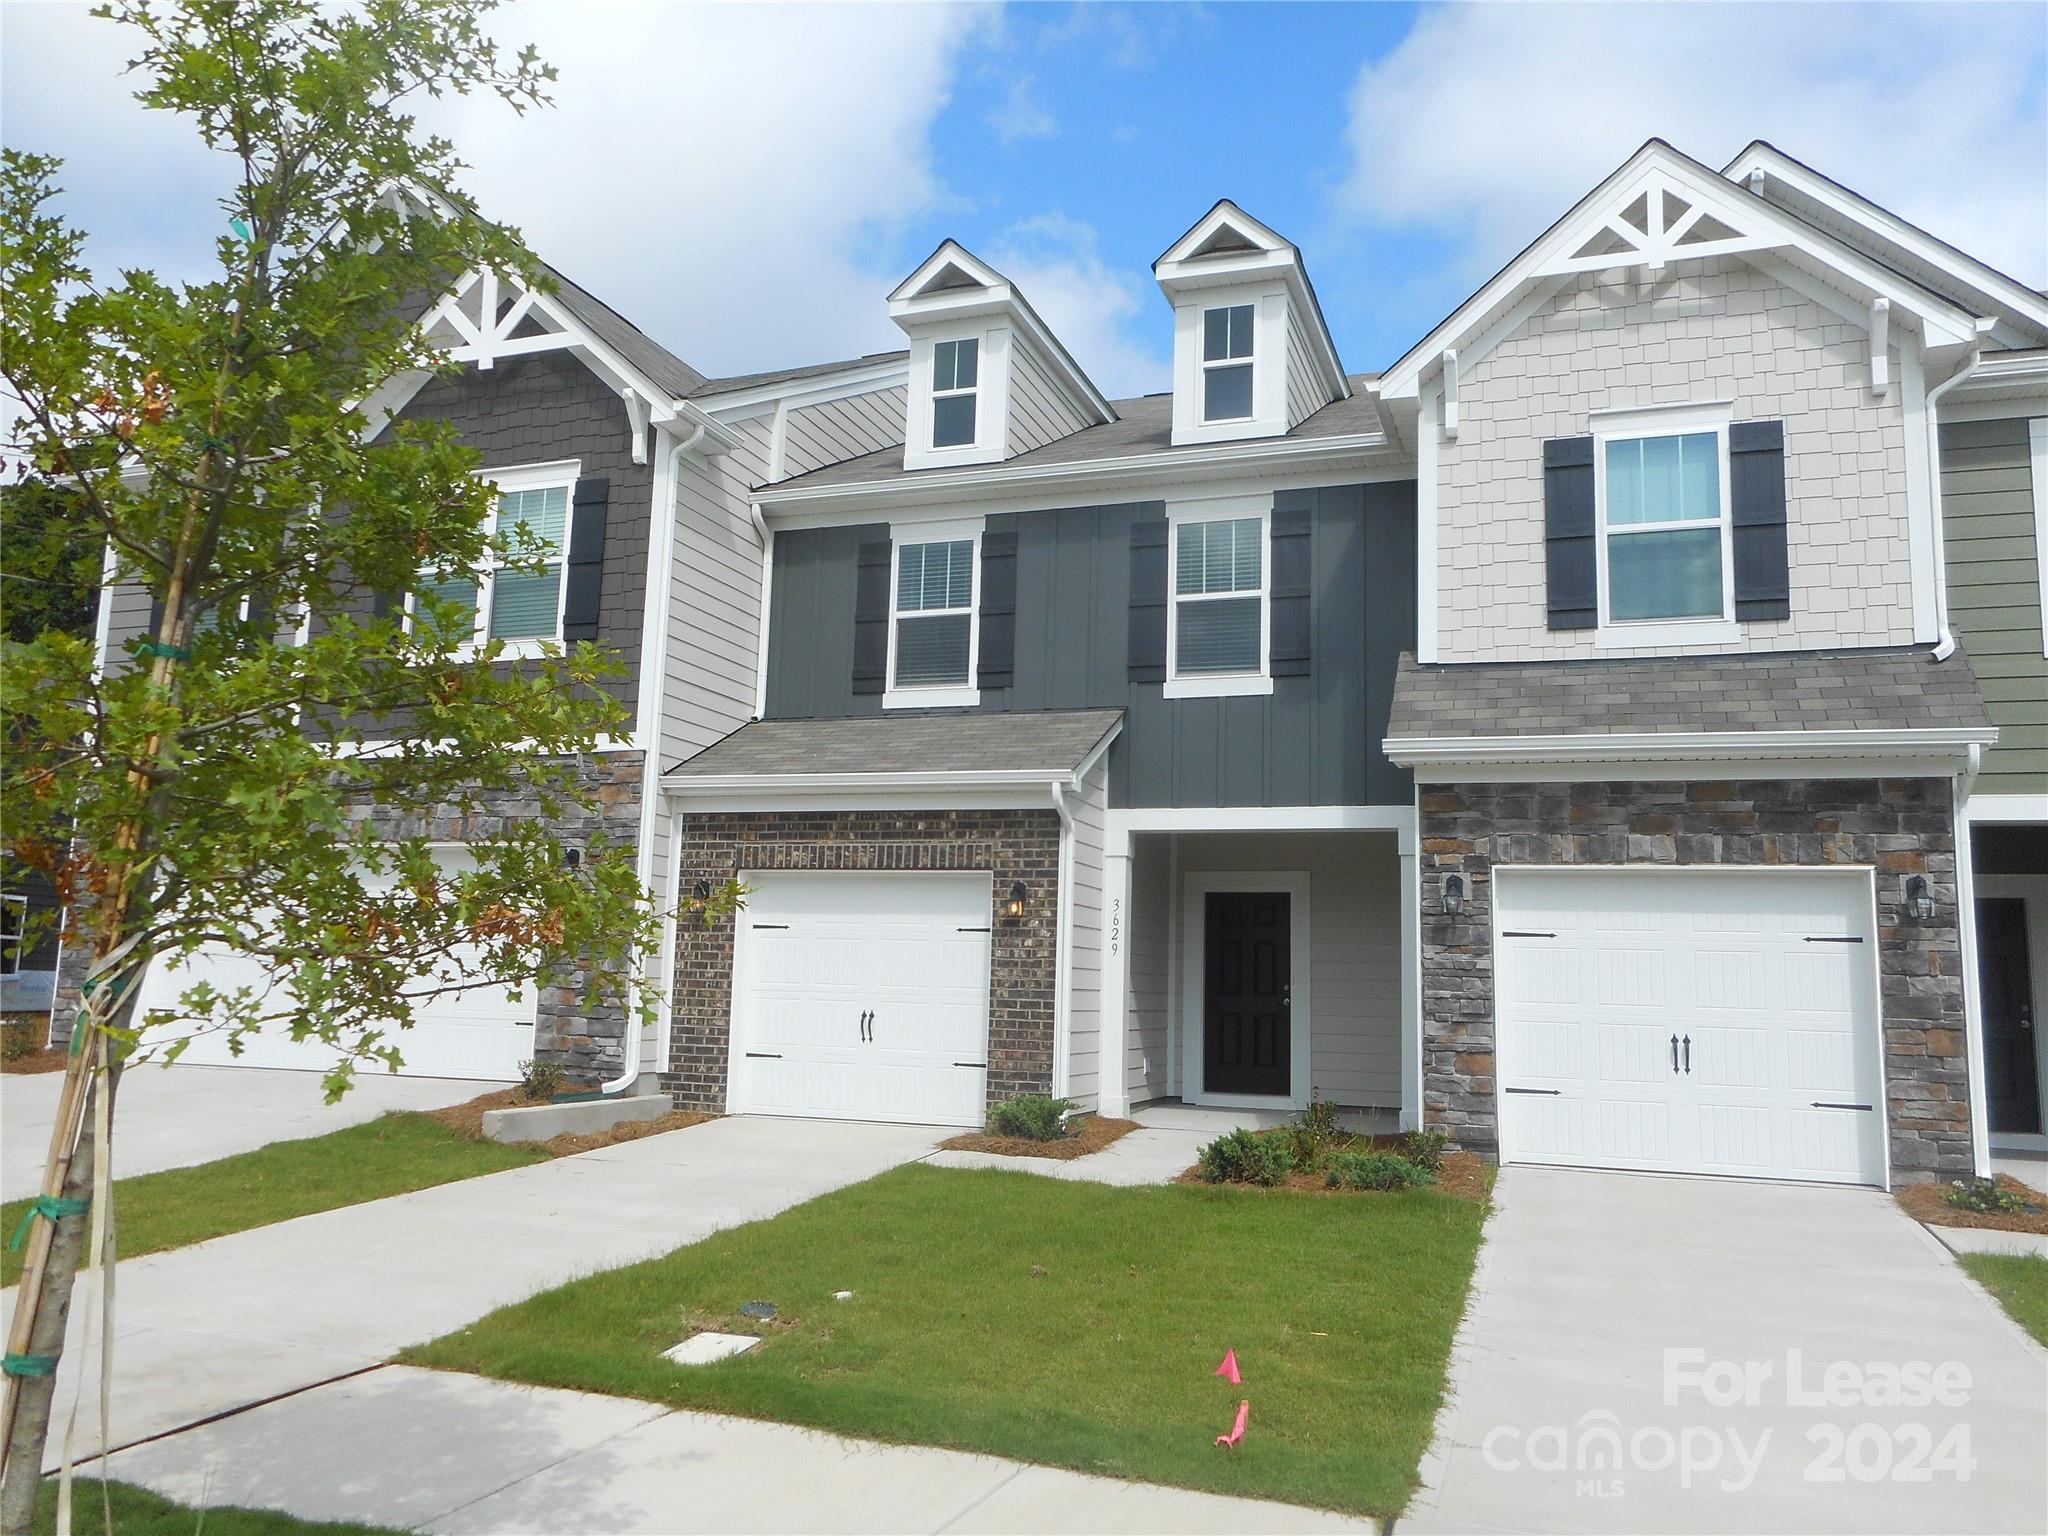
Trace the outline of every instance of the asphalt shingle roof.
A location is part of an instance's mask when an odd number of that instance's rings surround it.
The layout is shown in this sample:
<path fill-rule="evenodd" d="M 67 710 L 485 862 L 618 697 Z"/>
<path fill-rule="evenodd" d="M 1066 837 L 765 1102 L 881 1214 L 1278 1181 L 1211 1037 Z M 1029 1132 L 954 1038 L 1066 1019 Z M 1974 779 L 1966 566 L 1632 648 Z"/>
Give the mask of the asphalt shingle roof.
<path fill-rule="evenodd" d="M 1048 778 L 1071 773 L 1103 742 L 1122 717 L 1120 709 L 1066 711 L 868 716 L 844 718 L 753 721 L 669 770 L 679 777 L 749 775 L 767 778 L 802 775 L 941 773 L 972 771 L 1044 772 Z"/>
<path fill-rule="evenodd" d="M 1120 419 L 1084 429 L 1003 461 L 1000 468 L 1016 469 L 1072 463 L 1076 465 L 1143 454 L 1169 455 L 1190 450 L 1172 447 L 1172 398 L 1162 394 L 1111 402 Z M 902 476 L 945 472 L 931 470 L 905 471 L 903 446 L 899 444 L 776 483 L 776 492 L 797 488 L 865 485 Z M 1308 417 L 1285 435 L 1288 440 L 1305 441 L 1375 431 L 1378 427 L 1377 410 L 1361 385 L 1368 375 L 1353 376 L 1354 393 L 1350 398 L 1333 402 Z"/>
<path fill-rule="evenodd" d="M 690 393 L 693 399 L 773 384 L 826 376 L 858 367 L 886 362 L 908 362 L 908 350 L 865 354 L 861 357 L 706 380 Z"/>
<path fill-rule="evenodd" d="M 1973 672 L 1961 650 L 1936 663 L 1924 647 L 1673 658 L 1421 665 L 1405 653 L 1400 660 L 1387 736 L 1394 739 L 1782 730 L 1989 728 L 1990 721 Z"/>
<path fill-rule="evenodd" d="M 591 333 L 673 398 L 685 397 L 705 385 L 705 376 L 656 342 L 604 302 L 554 268 L 543 264 L 559 286 L 554 296 Z"/>

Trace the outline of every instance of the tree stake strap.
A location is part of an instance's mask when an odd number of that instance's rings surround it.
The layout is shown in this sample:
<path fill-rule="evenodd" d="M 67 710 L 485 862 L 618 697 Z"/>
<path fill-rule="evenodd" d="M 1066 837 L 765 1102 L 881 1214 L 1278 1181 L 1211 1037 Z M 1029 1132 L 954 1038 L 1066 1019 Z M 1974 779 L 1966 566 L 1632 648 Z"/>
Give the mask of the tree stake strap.
<path fill-rule="evenodd" d="M 37 1195 L 30 1203 L 9 1244 L 9 1251 L 18 1251 L 23 1246 L 35 1218 L 40 1216 L 54 1223 L 65 1217 L 83 1214 L 91 1207 L 90 1197 L 72 1198 L 57 1196 Z"/>
<path fill-rule="evenodd" d="M 0 1367 L 6 1375 L 22 1378 L 38 1378 L 52 1376 L 57 1369 L 59 1357 L 55 1355 L 36 1355 L 7 1353 L 0 1362 Z"/>
<path fill-rule="evenodd" d="M 138 642 L 137 649 L 140 654 L 168 658 L 180 661 L 189 661 L 191 657 L 190 649 L 152 640 Z"/>

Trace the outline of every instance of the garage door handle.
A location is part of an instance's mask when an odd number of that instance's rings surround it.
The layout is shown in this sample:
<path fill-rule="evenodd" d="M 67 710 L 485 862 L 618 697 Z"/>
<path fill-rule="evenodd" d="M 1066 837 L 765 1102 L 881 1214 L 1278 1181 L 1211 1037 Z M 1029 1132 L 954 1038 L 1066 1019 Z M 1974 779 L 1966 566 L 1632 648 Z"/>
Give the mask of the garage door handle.
<path fill-rule="evenodd" d="M 861 1014 L 858 1027 L 860 1039 L 864 1042 L 868 1039 L 868 1023 L 870 1016 L 869 1012 L 865 1010 Z"/>
<path fill-rule="evenodd" d="M 1825 1109 L 1834 1109 L 1870 1112 L 1873 1108 L 1872 1104 L 1865 1103 L 1841 1103 L 1818 1101 L 1813 1101 L 1810 1107 Z"/>
<path fill-rule="evenodd" d="M 1684 1071 L 1688 1076 L 1690 1072 L 1690 1037 L 1688 1033 L 1683 1039 L 1684 1059 Z"/>
<path fill-rule="evenodd" d="M 1672 1070 L 1676 1075 L 1679 1070 L 1679 1037 L 1674 1033 L 1670 1038 L 1670 1042 L 1672 1057 Z"/>

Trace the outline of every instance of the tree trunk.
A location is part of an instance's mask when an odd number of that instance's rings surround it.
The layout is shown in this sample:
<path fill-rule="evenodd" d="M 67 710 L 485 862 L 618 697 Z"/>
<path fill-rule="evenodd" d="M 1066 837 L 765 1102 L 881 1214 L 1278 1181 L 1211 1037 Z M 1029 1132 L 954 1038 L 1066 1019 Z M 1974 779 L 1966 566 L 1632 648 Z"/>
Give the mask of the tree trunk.
<path fill-rule="evenodd" d="M 0 1487 L 0 1533 L 11 1536 L 27 1532 L 32 1523 L 55 1396 L 57 1375 L 19 1379 L 16 1409 L 7 1448 L 5 1485 Z M 40 1355 L 58 1355 L 63 1349 L 77 1272 L 87 1252 L 92 1210 L 59 1219 L 54 1225 L 27 1352 Z M 103 1078 L 89 1090 L 84 1125 L 61 1192 L 66 1198 L 83 1199 L 92 1196 L 96 1155 L 93 1096 L 102 1090 Z M 90 1362 L 78 1362 L 80 1369 L 90 1368 Z"/>

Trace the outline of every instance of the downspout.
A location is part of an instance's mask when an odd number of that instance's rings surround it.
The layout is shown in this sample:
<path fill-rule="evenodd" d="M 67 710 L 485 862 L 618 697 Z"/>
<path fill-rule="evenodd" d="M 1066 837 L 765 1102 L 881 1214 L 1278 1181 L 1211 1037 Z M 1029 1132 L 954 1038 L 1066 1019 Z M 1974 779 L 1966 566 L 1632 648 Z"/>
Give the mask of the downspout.
<path fill-rule="evenodd" d="M 644 890 L 653 883 L 654 834 L 662 800 L 659 777 L 665 714 L 668 616 L 673 570 L 678 478 L 683 457 L 698 446 L 705 433 L 705 421 L 699 420 L 688 437 L 675 444 L 660 461 L 653 501 L 664 509 L 666 519 L 657 546 L 650 601 L 660 616 L 657 632 L 665 642 L 659 658 L 641 657 L 642 668 L 655 664 L 662 669 L 662 685 L 653 690 L 647 720 L 639 723 L 647 749 L 643 755 L 640 822 L 635 871 Z M 622 1039 L 622 1060 L 619 1075 L 598 1085 L 601 1096 L 630 1093 L 641 1075 L 643 1027 L 630 1021 Z M 658 998 L 655 1026 L 658 1037 L 665 1040 L 669 1024 L 666 979 L 656 975 L 653 984 Z M 662 912 L 661 944 L 652 959 L 657 969 L 672 940 L 675 919 L 672 902 Z M 647 964 L 643 959 L 641 987 L 647 986 Z M 671 839 L 670 863 L 676 853 Z"/>
<path fill-rule="evenodd" d="M 1962 365 L 1948 378 L 1925 394 L 1925 408 L 1934 562 L 1935 595 L 1938 639 L 1933 655 L 1936 661 L 1945 661 L 1958 647 L 1949 623 L 1949 603 L 1946 582 L 1946 559 L 1938 410 L 1940 399 L 1975 373 L 1983 360 L 1982 334 L 1988 331 L 1993 321 L 1979 318 L 1976 323 L 1980 338 L 1972 342 Z"/>
<path fill-rule="evenodd" d="M 1054 1066 L 1053 1098 L 1068 1097 L 1071 1046 L 1070 1031 L 1071 895 L 1074 826 L 1065 783 L 1055 780 L 1050 784 L 1052 803 L 1061 824 L 1058 860 L 1055 931 Z"/>
<path fill-rule="evenodd" d="M 1963 978 L 1967 1100 L 1970 1112 L 1973 1171 L 1979 1177 L 1990 1176 L 1987 1103 L 1977 936 L 1973 840 L 1967 816 L 1968 803 L 1982 764 L 1984 747 L 1972 743 L 1963 769 L 1952 779 L 1952 810 L 1956 865 L 1956 902 Z"/>

